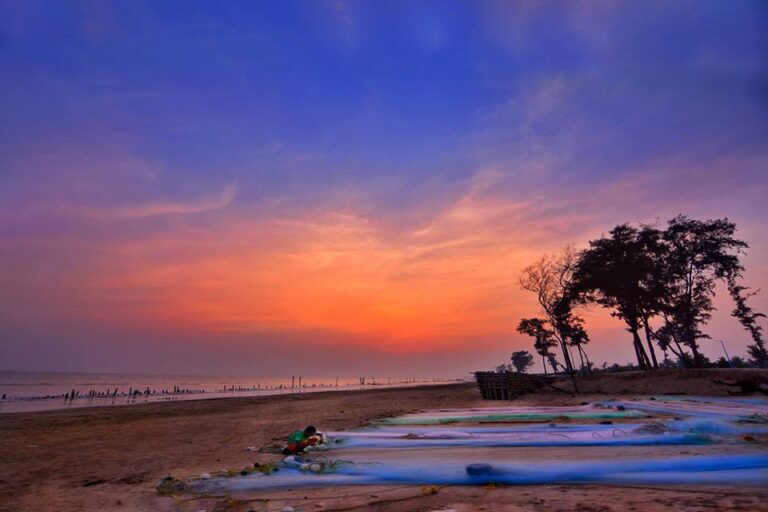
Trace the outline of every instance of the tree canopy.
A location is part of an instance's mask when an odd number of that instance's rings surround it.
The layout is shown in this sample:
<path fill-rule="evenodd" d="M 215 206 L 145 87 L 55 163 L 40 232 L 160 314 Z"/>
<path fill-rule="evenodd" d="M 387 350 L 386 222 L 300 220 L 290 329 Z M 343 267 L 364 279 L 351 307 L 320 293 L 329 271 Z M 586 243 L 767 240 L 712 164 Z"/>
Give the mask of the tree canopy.
<path fill-rule="evenodd" d="M 586 354 L 584 347 L 589 339 L 582 327 L 583 321 L 573 313 L 574 302 L 570 298 L 574 272 L 579 256 L 574 247 L 569 245 L 563 248 L 557 256 L 544 255 L 538 261 L 524 269 L 520 278 L 520 287 L 535 294 L 541 311 L 545 318 L 539 320 L 549 334 L 549 339 L 553 339 L 555 344 L 560 346 L 565 369 L 572 374 L 574 367 L 569 347 L 576 347 L 582 361 L 582 369 L 588 369 Z M 518 326 L 518 331 L 533 336 L 542 348 L 551 346 L 549 341 L 538 340 L 538 335 L 525 331 L 526 326 L 522 321 Z M 536 350 L 544 357 L 548 357 L 549 351 L 543 352 Z"/>
<path fill-rule="evenodd" d="M 538 318 L 531 318 L 529 319 L 522 319 L 518 325 L 517 330 L 520 334 L 525 334 L 534 338 L 534 349 L 542 358 L 542 365 L 545 373 L 547 373 L 547 362 L 549 362 L 553 372 L 557 372 L 557 368 L 558 364 L 555 355 L 551 350 L 558 346 L 558 342 L 552 331 L 547 328 L 547 324 L 545 320 Z"/>
<path fill-rule="evenodd" d="M 511 357 L 512 363 L 516 370 L 521 373 L 525 373 L 533 364 L 533 356 L 529 352 L 525 351 L 515 351 Z"/>
<path fill-rule="evenodd" d="M 732 316 L 738 319 L 753 339 L 748 351 L 753 363 L 762 366 L 768 365 L 768 357 L 759 321 L 766 316 L 752 309 L 747 302 L 756 293 L 739 283 L 745 270 L 741 258 L 749 245 L 736 237 L 736 225 L 727 219 L 696 220 L 680 215 L 668 221 L 665 229 L 650 225 L 633 226 L 625 223 L 614 227 L 605 235 L 590 241 L 588 247 L 579 253 L 569 245 L 557 256 L 545 256 L 523 271 L 520 281 L 522 288 L 536 294 L 543 318 L 522 319 L 516 330 L 534 338 L 534 346 L 546 370 L 546 360 L 552 356 L 551 349 L 559 344 L 567 371 L 573 371 L 570 347 L 578 349 L 582 369 L 592 367 L 582 347 L 590 340 L 583 320 L 574 314 L 574 308 L 594 304 L 610 310 L 612 315 L 623 320 L 629 333 L 639 369 L 659 368 L 655 345 L 666 353 L 671 350 L 683 366 L 703 366 L 708 362 L 701 353 L 699 341 L 710 337 L 703 331 L 715 309 L 713 300 L 718 282 L 725 285 L 735 304 Z"/>

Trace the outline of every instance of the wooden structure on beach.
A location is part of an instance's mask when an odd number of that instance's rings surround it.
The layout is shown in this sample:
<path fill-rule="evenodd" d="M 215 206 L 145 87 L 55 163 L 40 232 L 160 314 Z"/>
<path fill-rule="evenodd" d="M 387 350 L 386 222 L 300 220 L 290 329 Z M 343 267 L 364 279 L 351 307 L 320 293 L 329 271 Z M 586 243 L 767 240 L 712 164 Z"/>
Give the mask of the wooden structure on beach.
<path fill-rule="evenodd" d="M 479 371 L 475 373 L 476 382 L 484 400 L 513 400 L 525 394 L 534 392 L 550 384 L 545 378 L 513 372 L 501 372 Z"/>

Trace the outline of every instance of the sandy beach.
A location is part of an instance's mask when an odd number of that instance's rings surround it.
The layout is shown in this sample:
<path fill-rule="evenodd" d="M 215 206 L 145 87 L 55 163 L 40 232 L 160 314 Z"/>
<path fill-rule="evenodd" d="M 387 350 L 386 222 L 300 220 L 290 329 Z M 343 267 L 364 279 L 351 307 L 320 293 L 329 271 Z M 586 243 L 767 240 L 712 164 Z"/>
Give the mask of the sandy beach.
<path fill-rule="evenodd" d="M 210 511 L 281 510 L 288 505 L 297 510 L 364 510 L 374 506 L 380 510 L 585 510 L 594 511 L 645 510 L 768 510 L 768 492 L 752 487 L 716 486 L 565 486 L 561 485 L 422 488 L 418 486 L 336 487 L 273 491 L 250 496 L 197 498 L 186 501 L 158 495 L 154 486 L 165 475 L 187 478 L 224 468 L 239 468 L 258 462 L 274 461 L 278 456 L 245 451 L 246 447 L 277 441 L 296 429 L 310 423 L 326 430 L 352 429 L 376 419 L 428 409 L 451 407 L 488 407 L 495 404 L 481 400 L 474 384 L 453 385 L 280 396 L 218 399 L 105 408 L 0 415 L 0 511 L 103 511 L 107 510 Z M 578 404 L 590 397 L 573 398 L 560 394 L 538 394 L 514 402 L 521 405 Z M 640 457 L 660 448 L 633 447 L 626 454 Z M 680 453 L 705 453 L 718 447 L 675 448 Z M 535 459 L 537 450 L 517 451 L 519 457 Z"/>

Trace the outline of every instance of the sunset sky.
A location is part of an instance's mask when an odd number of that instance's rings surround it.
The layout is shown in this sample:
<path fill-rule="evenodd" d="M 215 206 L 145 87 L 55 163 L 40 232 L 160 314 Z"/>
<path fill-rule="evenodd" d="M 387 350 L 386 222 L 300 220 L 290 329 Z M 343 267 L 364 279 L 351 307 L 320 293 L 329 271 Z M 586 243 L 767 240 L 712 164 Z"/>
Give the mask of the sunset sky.
<path fill-rule="evenodd" d="M 681 212 L 698 218 L 730 217 L 748 243 L 746 285 L 765 290 L 753 303 L 762 312 L 768 307 L 768 5 L 761 1 L 451 2 L 447 1 L 51 2 L 0 1 L 0 369 L 286 375 L 462 376 L 506 362 L 512 350 L 532 350 L 530 340 L 513 332 L 519 318 L 537 314 L 535 302 L 516 284 L 522 267 L 570 242 L 580 247 L 618 223 L 664 221 Z M 597 308 L 583 312 L 592 341 L 587 350 L 594 361 L 626 362 L 633 358 L 629 337 L 619 321 Z M 749 340 L 720 293 L 719 310 L 706 332 L 725 341 L 732 355 L 742 354 Z M 704 340 L 705 352 L 719 358 L 720 344 Z"/>

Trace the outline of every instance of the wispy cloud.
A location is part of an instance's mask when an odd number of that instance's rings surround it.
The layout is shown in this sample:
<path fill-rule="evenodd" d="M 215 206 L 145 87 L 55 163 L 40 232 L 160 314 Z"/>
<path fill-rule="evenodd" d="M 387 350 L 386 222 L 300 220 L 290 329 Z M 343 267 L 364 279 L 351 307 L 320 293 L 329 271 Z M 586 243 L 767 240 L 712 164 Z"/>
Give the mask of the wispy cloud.
<path fill-rule="evenodd" d="M 232 203 L 237 193 L 237 185 L 229 184 L 220 191 L 197 200 L 189 201 L 180 201 L 158 202 L 126 206 L 97 208 L 91 207 L 77 208 L 76 211 L 93 217 L 117 219 L 133 219 L 157 216 L 195 214 L 223 209 Z"/>

